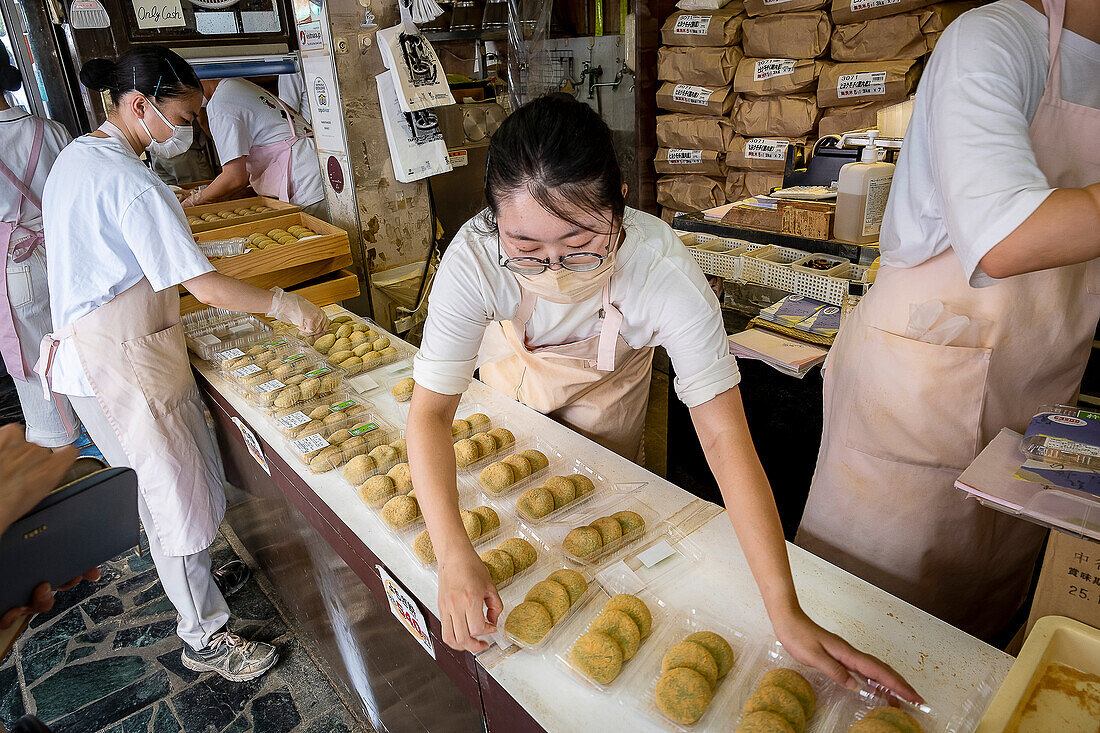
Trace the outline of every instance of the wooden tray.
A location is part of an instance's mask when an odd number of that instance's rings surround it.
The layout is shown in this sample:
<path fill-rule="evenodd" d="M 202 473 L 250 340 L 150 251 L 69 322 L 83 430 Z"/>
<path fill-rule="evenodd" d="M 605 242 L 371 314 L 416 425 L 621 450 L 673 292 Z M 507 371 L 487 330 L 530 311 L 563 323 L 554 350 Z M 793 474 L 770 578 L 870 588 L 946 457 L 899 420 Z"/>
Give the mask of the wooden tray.
<path fill-rule="evenodd" d="M 300 207 L 272 198 L 260 196 L 200 205 L 186 208 L 184 213 L 189 217 L 199 217 L 204 214 L 220 212 L 229 209 L 246 208 L 262 205 L 271 207 L 273 211 L 258 213 L 221 220 L 188 225 L 193 233 L 199 233 L 223 229 L 270 218 L 284 214 L 300 211 Z M 215 239 L 225 238 L 220 236 Z"/>
<path fill-rule="evenodd" d="M 287 289 L 321 307 L 352 298 L 360 294 L 359 280 L 355 273 L 346 269 L 341 269 L 305 283 L 296 288 Z M 181 314 L 185 315 L 206 307 L 190 294 L 181 294 L 180 305 Z"/>

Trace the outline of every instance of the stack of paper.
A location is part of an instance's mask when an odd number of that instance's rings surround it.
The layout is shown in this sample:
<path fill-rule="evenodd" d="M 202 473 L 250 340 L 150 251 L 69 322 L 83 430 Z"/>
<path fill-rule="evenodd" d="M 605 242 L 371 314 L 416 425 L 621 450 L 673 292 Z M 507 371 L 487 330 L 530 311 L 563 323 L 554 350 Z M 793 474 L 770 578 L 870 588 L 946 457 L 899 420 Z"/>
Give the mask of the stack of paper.
<path fill-rule="evenodd" d="M 800 379 L 813 367 L 824 361 L 828 353 L 828 349 L 798 341 L 781 335 L 760 329 L 752 329 L 728 336 L 730 352 L 740 358 L 761 360 L 782 372 Z"/>

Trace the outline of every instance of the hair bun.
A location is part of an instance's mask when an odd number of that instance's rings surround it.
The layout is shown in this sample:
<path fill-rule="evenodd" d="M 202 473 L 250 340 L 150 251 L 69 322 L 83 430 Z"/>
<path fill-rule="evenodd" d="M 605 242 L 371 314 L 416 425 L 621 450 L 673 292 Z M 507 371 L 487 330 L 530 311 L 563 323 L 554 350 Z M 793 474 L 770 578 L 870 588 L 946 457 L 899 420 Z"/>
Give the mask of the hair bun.
<path fill-rule="evenodd" d="M 85 63 L 79 73 L 79 80 L 82 85 L 92 90 L 101 92 L 110 90 L 115 84 L 116 71 L 117 67 L 116 62 L 102 58 L 95 58 Z"/>
<path fill-rule="evenodd" d="M 13 92 L 21 88 L 23 81 L 19 70 L 12 66 L 8 65 L 0 65 L 0 89 L 10 92 Z"/>

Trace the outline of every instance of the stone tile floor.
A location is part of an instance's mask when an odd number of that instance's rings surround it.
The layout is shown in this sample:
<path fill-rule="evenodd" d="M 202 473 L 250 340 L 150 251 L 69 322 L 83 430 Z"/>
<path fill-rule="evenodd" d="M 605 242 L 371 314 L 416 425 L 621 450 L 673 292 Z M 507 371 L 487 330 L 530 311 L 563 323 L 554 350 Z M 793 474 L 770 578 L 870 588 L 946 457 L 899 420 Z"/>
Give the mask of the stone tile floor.
<path fill-rule="evenodd" d="M 35 714 L 55 731 L 126 733 L 214 733 L 350 732 L 362 730 L 303 648 L 298 635 L 286 623 L 255 578 L 229 600 L 235 630 L 249 637 L 278 645 L 281 659 L 268 675 L 246 683 L 233 683 L 211 673 L 200 675 L 181 666 L 181 642 L 175 635 L 176 614 L 163 592 L 149 556 L 131 553 L 104 565 L 99 583 L 85 582 L 70 591 L 58 593 L 54 610 L 35 619 L 0 668 L 0 722 L 9 725 L 25 713 Z M 221 535 L 211 549 L 216 566 L 237 556 Z"/>

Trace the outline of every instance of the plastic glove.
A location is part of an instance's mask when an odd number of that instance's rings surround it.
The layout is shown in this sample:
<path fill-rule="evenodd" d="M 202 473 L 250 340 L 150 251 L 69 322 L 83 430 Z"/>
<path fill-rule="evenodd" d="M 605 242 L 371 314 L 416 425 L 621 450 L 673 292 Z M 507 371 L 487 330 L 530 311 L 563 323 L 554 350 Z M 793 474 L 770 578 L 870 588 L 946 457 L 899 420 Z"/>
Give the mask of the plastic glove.
<path fill-rule="evenodd" d="M 191 192 L 184 198 L 180 202 L 182 207 L 186 208 L 198 205 L 200 204 L 200 194 L 199 190 L 194 192 Z"/>
<path fill-rule="evenodd" d="M 325 332 L 329 325 L 329 320 L 322 310 L 311 302 L 292 293 L 285 292 L 282 288 L 271 288 L 274 295 L 267 316 L 295 325 L 304 336 L 312 336 L 319 335 Z"/>

